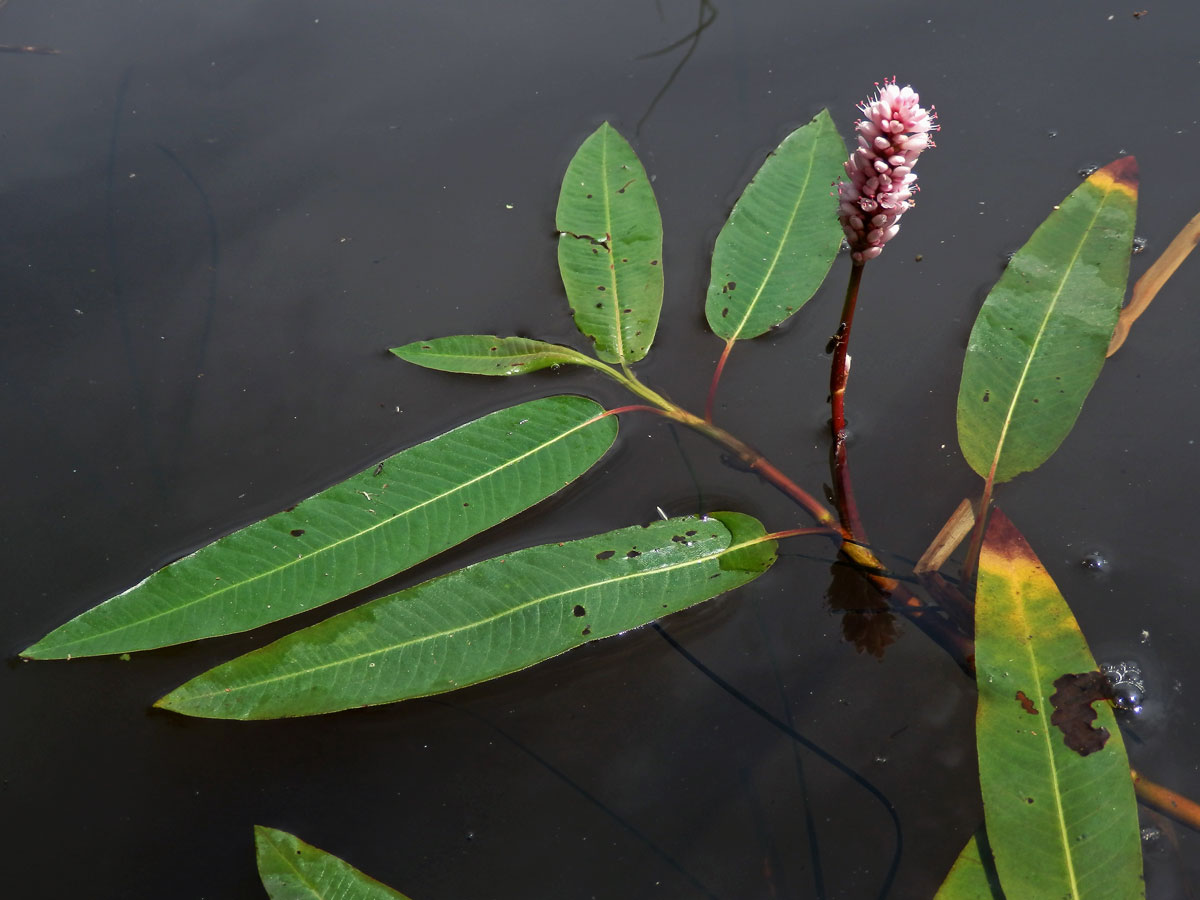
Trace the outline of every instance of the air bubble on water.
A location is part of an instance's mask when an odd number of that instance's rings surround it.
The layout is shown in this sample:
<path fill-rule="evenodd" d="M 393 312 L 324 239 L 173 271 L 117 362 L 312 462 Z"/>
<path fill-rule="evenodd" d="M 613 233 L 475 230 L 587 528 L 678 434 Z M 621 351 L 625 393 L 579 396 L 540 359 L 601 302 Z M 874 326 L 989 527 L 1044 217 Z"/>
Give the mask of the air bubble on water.
<path fill-rule="evenodd" d="M 1132 254 L 1135 255 L 1142 253 L 1146 249 L 1148 241 L 1145 237 L 1135 235 L 1132 240 Z"/>
<path fill-rule="evenodd" d="M 1087 164 L 1079 169 L 1078 172 L 1079 177 L 1086 179 L 1096 172 L 1101 167 L 1096 164 Z"/>
<path fill-rule="evenodd" d="M 1134 716 L 1142 714 L 1146 688 L 1145 681 L 1139 664 L 1132 660 L 1125 660 L 1114 663 L 1103 663 L 1100 668 L 1109 684 L 1114 705 L 1118 710 Z"/>
<path fill-rule="evenodd" d="M 1152 843 L 1161 838 L 1162 832 L 1160 828 L 1156 826 L 1146 826 L 1141 829 L 1141 838 L 1144 843 Z"/>
<path fill-rule="evenodd" d="M 1082 568 L 1089 571 L 1097 573 L 1108 573 L 1110 569 L 1110 563 L 1107 557 L 1101 551 L 1092 551 L 1082 557 L 1079 563 Z"/>
<path fill-rule="evenodd" d="M 1051 129 L 1047 131 L 1047 137 L 1052 139 L 1057 137 L 1059 133 L 1056 129 Z"/>

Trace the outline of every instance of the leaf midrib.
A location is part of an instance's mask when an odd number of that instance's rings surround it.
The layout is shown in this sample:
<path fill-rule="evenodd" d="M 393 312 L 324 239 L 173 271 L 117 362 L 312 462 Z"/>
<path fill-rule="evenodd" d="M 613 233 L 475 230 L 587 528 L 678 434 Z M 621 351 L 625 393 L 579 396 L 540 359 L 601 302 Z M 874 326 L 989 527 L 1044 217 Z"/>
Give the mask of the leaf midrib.
<path fill-rule="evenodd" d="M 68 647 L 88 644 L 130 629 L 143 626 L 165 616 L 169 616 L 220 596 L 228 591 L 242 588 L 259 580 L 286 570 L 304 561 L 310 561 L 347 542 L 361 537 L 410 515 L 429 505 L 494 475 L 515 464 L 552 446 L 562 440 L 598 421 L 599 417 L 595 416 L 586 421 L 512 459 L 452 488 L 381 520 L 377 523 L 315 550 L 306 555 L 241 581 L 224 583 L 220 589 L 205 594 L 189 602 L 173 606 L 156 613 L 102 632 L 93 632 L 86 636 L 67 643 L 50 645 L 56 652 Z"/>
<path fill-rule="evenodd" d="M 788 237 L 794 226 L 799 208 L 805 196 L 815 165 L 818 135 L 810 144 L 808 166 L 801 189 L 794 204 L 785 229 L 765 274 L 737 327 L 729 339 L 735 342 L 746 326 L 777 266 Z"/>
<path fill-rule="evenodd" d="M 225 696 L 308 675 L 327 669 L 358 662 L 383 654 L 387 654 L 478 628 L 519 613 L 531 607 L 597 587 L 614 584 L 633 579 L 657 576 L 691 566 L 712 562 L 724 555 L 761 543 L 763 538 L 756 538 L 734 545 L 729 545 L 709 555 L 663 567 L 607 578 L 535 598 L 525 603 L 507 609 L 465 625 L 436 632 L 318 665 L 235 686 L 228 689 L 222 688 L 202 694 L 194 694 L 185 698 L 189 703 L 207 700 L 217 696 Z"/>
<path fill-rule="evenodd" d="M 1039 733 L 1048 760 L 1060 840 L 1067 869 L 1067 874 L 1072 898 L 1081 898 L 1075 870 L 1065 813 L 1063 805 L 1052 741 L 1054 728 L 1046 713 L 1048 698 L 1043 689 L 1043 682 L 1032 640 L 1025 640 L 1024 644 L 1033 676 L 1034 691 L 1039 699 L 1037 708 L 1041 726 Z M 1031 629 L 1026 613 L 1026 606 L 1023 589 L 1019 596 L 1019 613 L 1021 620 L 1021 634 L 1031 635 L 1035 633 Z"/>
<path fill-rule="evenodd" d="M 1015 411 L 1034 359 L 1037 355 L 1038 349 L 1045 334 L 1048 323 L 1075 268 L 1080 255 L 1101 213 L 1113 192 L 1108 188 L 1096 209 L 1088 226 L 1084 231 L 1072 255 L 1037 331 L 1019 378 L 1004 419 L 987 479 L 989 484 L 993 482 L 1003 453 L 1008 431 L 1015 415 Z"/>
<path fill-rule="evenodd" d="M 621 304 L 615 269 L 615 253 L 611 211 L 611 186 L 607 167 L 608 143 L 613 129 L 606 127 L 601 142 L 601 176 L 604 188 L 602 194 L 604 205 L 605 228 L 604 233 L 606 239 L 604 245 L 609 256 L 610 304 L 614 322 L 615 351 L 619 362 L 624 365 L 626 358 L 620 315 Z"/>
<path fill-rule="evenodd" d="M 317 885 L 310 881 L 306 872 L 299 868 L 293 861 L 288 854 L 281 850 L 273 838 L 269 836 L 270 844 L 271 848 L 285 865 L 289 869 L 294 873 L 296 877 L 310 892 L 317 900 L 324 900 L 325 896 L 318 889 Z"/>

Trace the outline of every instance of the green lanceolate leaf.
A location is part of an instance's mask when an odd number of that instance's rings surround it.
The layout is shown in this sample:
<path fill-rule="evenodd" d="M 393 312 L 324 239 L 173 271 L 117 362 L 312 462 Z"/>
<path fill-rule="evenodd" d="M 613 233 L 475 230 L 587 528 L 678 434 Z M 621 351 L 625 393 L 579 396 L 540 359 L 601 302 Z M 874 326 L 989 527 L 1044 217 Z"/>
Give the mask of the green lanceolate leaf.
<path fill-rule="evenodd" d="M 663 298 L 662 247 L 662 224 L 653 190 L 640 162 L 629 144 L 606 122 L 585 140 L 570 163 L 563 180 L 555 223 L 560 234 L 558 254 L 560 271 L 578 329 L 594 341 L 600 360 L 628 364 L 642 359 L 649 350 L 657 327 Z"/>
<path fill-rule="evenodd" d="M 405 896 L 373 879 L 336 857 L 302 841 L 287 832 L 256 825 L 254 829 L 257 861 L 260 878 L 271 900 L 409 900 Z"/>
<path fill-rule="evenodd" d="M 1102 898 L 1125 900 L 1142 897 L 1141 852 L 1136 804 L 1126 753 L 1111 708 L 1096 691 L 1089 696 L 1079 685 L 1102 686 L 1102 677 L 1073 616 L 1048 573 L 1015 527 L 999 510 L 992 511 L 980 558 L 976 606 L 976 660 L 978 693 L 977 744 L 987 832 L 1000 881 L 1009 897 Z"/>
<path fill-rule="evenodd" d="M 982 828 L 968 841 L 933 900 L 1005 900 L 987 841 L 986 830 Z"/>
<path fill-rule="evenodd" d="M 566 543 L 542 545 L 485 561 L 345 612 L 202 674 L 158 701 L 156 705 L 188 715 L 215 718 L 260 719 L 316 714 L 437 694 L 518 671 L 582 644 L 625 631 L 710 598 L 754 579 L 774 561 L 775 547 L 756 520 L 735 513 L 718 513 L 707 519 L 693 517 L 657 522 Z"/>
<path fill-rule="evenodd" d="M 246 630 L 319 606 L 408 568 L 512 516 L 562 488 L 593 465 L 613 443 L 617 427 L 611 416 L 596 420 L 603 407 L 582 397 L 558 396 L 529 402 L 493 413 L 405 451 L 289 509 L 222 538 L 155 573 L 136 586 L 68 622 L 22 653 L 29 658 L 57 658 L 136 651 Z"/>
<path fill-rule="evenodd" d="M 556 366 L 576 364 L 596 367 L 596 361 L 570 348 L 530 339 L 515 337 L 504 338 L 488 335 L 459 335 L 416 342 L 390 349 L 391 353 L 407 361 L 426 368 L 455 373 L 498 376 L 516 375 Z"/>
<path fill-rule="evenodd" d="M 823 110 L 811 122 L 790 134 L 767 159 L 734 207 L 715 244 L 705 311 L 710 326 L 719 337 L 729 340 L 754 338 L 783 322 L 811 298 L 828 273 L 842 241 L 835 200 L 831 195 L 831 184 L 836 181 L 847 153 L 828 112 Z"/>
<path fill-rule="evenodd" d="M 1124 157 L 1097 171 L 1059 205 L 1013 258 L 981 309 L 969 338 L 958 399 L 958 430 L 960 445 L 969 464 L 981 476 L 999 483 L 1038 467 L 1057 449 L 1072 427 L 1102 365 L 1125 292 L 1136 212 L 1137 170 L 1133 157 Z"/>

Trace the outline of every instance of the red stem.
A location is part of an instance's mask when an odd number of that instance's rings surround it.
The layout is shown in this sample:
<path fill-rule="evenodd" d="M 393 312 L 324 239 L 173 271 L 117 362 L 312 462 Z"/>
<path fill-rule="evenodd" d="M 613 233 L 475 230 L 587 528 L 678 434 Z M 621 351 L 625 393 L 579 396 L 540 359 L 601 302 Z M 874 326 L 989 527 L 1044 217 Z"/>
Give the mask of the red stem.
<path fill-rule="evenodd" d="M 720 427 L 708 422 L 681 408 L 665 409 L 641 405 L 633 405 L 606 411 L 605 416 L 630 411 L 649 411 L 684 424 L 733 452 L 746 467 L 766 480 L 809 512 L 821 527 L 812 533 L 824 533 L 837 543 L 841 552 L 855 564 L 872 585 L 914 624 L 950 653 L 965 671 L 973 671 L 973 643 L 927 607 L 901 584 L 886 574 L 886 570 L 865 544 L 846 533 L 833 514 L 756 450 Z"/>
<path fill-rule="evenodd" d="M 711 424 L 713 417 L 713 412 L 717 387 L 725 366 L 735 342 L 734 339 L 729 339 L 717 363 L 710 385 L 705 408 L 705 421 Z"/>
<path fill-rule="evenodd" d="M 962 583 L 969 596 L 973 596 L 971 586 L 976 578 L 992 495 L 994 481 L 995 463 L 985 482 L 983 491 L 975 511 L 976 520 L 971 539 L 963 566 L 962 575 Z"/>
<path fill-rule="evenodd" d="M 866 537 L 858 510 L 849 473 L 846 451 L 845 393 L 849 369 L 848 349 L 856 303 L 864 265 L 862 262 L 853 262 L 839 326 L 835 336 L 830 381 L 831 427 L 833 441 L 831 451 L 835 499 L 843 529 L 864 542 Z"/>

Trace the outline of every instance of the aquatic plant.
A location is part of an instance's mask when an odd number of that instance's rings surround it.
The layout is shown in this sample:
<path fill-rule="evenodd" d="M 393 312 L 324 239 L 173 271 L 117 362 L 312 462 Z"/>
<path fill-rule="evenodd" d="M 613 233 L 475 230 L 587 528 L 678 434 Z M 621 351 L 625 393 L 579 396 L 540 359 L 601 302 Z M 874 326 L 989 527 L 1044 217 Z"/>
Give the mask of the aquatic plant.
<path fill-rule="evenodd" d="M 726 343 L 712 378 L 704 416 L 687 411 L 643 382 L 632 369 L 652 348 L 663 301 L 662 225 L 651 183 L 631 146 L 606 122 L 582 143 L 563 178 L 556 219 L 559 269 L 576 325 L 595 353 L 526 338 L 471 334 L 412 341 L 391 350 L 401 360 L 441 371 L 507 377 L 563 365 L 585 366 L 628 388 L 637 402 L 609 409 L 584 396 L 550 396 L 502 409 L 396 454 L 348 480 L 195 552 L 54 630 L 22 653 L 30 660 L 123 654 L 246 630 L 320 606 L 405 570 L 527 509 L 586 473 L 613 445 L 621 415 L 651 413 L 696 430 L 795 501 L 811 520 L 772 529 L 745 513 L 716 510 L 518 550 L 360 605 L 201 674 L 159 699 L 157 707 L 204 718 L 257 719 L 310 715 L 439 694 L 525 668 L 582 644 L 635 628 L 749 583 L 773 565 L 780 540 L 810 537 L 831 541 L 879 617 L 846 625 L 848 639 L 876 654 L 895 638 L 891 618 L 902 615 L 942 646 L 979 685 L 978 758 L 986 821 L 959 858 L 939 897 L 1033 896 L 1134 897 L 1142 892 L 1135 794 L 1180 812 L 1180 800 L 1130 771 L 1112 705 L 1113 685 L 1096 664 L 1067 604 L 1015 524 L 991 505 L 994 486 L 1042 465 L 1069 432 L 1104 362 L 1149 300 L 1147 288 L 1123 314 L 1139 182 L 1132 156 L 1101 167 L 1059 204 L 1010 263 L 979 312 L 964 361 L 958 403 L 958 431 L 964 458 L 984 481 L 978 501 L 965 500 L 910 576 L 886 569 L 870 545 L 855 503 L 846 444 L 845 399 L 851 328 L 865 264 L 895 237 L 915 186 L 914 164 L 938 126 L 915 92 L 890 81 L 864 104 L 850 158 L 826 111 L 789 135 L 762 165 L 717 237 L 704 311 L 713 332 Z M 714 398 L 733 347 L 777 327 L 800 310 L 829 273 L 845 235 L 851 269 L 840 321 L 829 348 L 834 511 L 745 442 L 714 422 Z M 353 897 L 400 896 L 285 832 L 258 828 L 259 862 L 268 891 L 285 897 L 298 876 L 339 881 Z M 958 583 L 939 572 L 972 529 Z"/>

